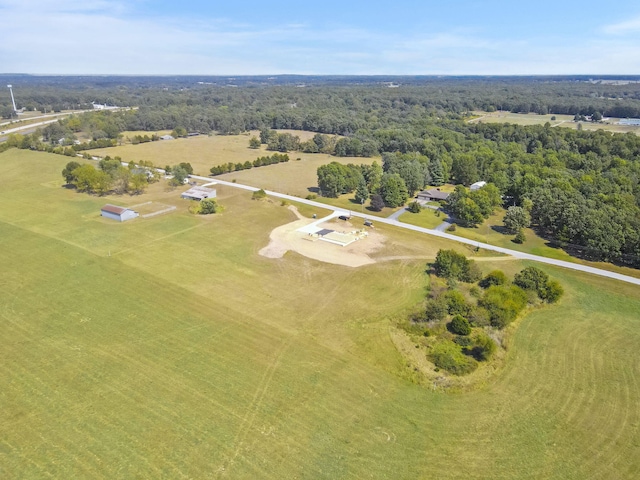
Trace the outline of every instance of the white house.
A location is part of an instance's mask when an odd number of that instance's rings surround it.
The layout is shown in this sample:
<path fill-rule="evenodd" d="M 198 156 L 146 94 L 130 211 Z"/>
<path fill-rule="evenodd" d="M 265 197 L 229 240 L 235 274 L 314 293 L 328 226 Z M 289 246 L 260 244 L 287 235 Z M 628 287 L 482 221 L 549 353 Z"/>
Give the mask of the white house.
<path fill-rule="evenodd" d="M 478 190 L 486 186 L 487 182 L 483 181 L 479 181 L 474 183 L 470 186 L 470 190 L 473 191 Z"/>
<path fill-rule="evenodd" d="M 128 220 L 132 219 L 139 216 L 138 213 L 130 209 L 109 204 L 108 204 L 101 208 L 101 216 L 122 222 Z"/>

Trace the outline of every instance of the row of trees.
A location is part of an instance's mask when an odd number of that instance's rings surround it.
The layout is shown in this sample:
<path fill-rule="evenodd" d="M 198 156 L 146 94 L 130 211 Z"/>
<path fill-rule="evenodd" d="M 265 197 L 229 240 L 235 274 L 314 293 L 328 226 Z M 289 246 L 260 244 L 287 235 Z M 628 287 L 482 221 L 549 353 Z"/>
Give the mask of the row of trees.
<path fill-rule="evenodd" d="M 253 162 L 247 161 L 243 163 L 229 163 L 213 167 L 209 170 L 211 175 L 219 175 L 227 173 L 265 166 L 281 163 L 289 162 L 290 157 L 286 154 L 275 153 L 270 156 L 265 156 L 259 157 L 255 160 Z"/>

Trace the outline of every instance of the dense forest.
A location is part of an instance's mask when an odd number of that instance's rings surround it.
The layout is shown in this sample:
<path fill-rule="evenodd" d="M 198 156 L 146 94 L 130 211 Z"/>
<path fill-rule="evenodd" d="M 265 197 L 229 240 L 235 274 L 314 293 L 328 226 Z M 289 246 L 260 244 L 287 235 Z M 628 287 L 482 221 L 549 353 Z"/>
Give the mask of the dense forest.
<path fill-rule="evenodd" d="M 635 78 L 617 82 L 555 77 L 514 78 L 354 77 L 343 79 L 332 77 L 247 77 L 238 79 L 183 77 L 138 77 L 70 78 L 25 77 L 12 79 L 18 103 L 28 108 L 75 108 L 95 102 L 139 108 L 120 112 L 99 111 L 73 117 L 48 126 L 36 135 L 10 138 L 11 145 L 25 148 L 52 149 L 69 154 L 92 147 L 91 141 L 74 146 L 74 133 L 91 132 L 93 146 L 120 141 L 122 132 L 130 130 L 157 131 L 163 129 L 225 134 L 262 130 L 260 141 L 281 152 L 293 150 L 318 151 L 349 157 L 382 155 L 383 172 L 375 171 L 375 179 L 384 175 L 385 185 L 394 187 L 388 198 L 402 197 L 426 186 L 446 182 L 467 185 L 482 179 L 494 185 L 506 206 L 526 206 L 533 224 L 543 236 L 586 257 L 640 266 L 640 138 L 633 134 L 615 134 L 603 131 L 578 131 L 544 125 L 527 127 L 505 124 L 466 123 L 466 111 L 501 109 L 522 112 L 617 116 L 640 116 L 640 85 Z M 336 194 L 360 188 L 374 195 L 370 171 L 345 172 L 336 167 L 324 176 L 335 181 L 333 186 L 325 181 L 323 190 Z M 300 142 L 294 138 L 274 136 L 273 129 L 305 130 L 318 133 L 312 141 Z M 58 144 L 62 138 L 68 139 L 64 148 Z"/>

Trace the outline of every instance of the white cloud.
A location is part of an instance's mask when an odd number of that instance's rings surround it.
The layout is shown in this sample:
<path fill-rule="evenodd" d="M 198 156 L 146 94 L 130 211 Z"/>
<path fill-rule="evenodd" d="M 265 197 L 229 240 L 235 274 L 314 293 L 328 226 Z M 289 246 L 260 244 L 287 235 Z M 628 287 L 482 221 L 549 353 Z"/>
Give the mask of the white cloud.
<path fill-rule="evenodd" d="M 620 35 L 631 33 L 636 33 L 640 32 L 640 16 L 632 19 L 617 23 L 604 26 L 602 30 L 607 34 Z"/>
<path fill-rule="evenodd" d="M 541 38 L 494 39 L 478 30 L 455 30 L 425 33 L 387 33 L 377 30 L 338 25 L 321 28 L 313 23 L 291 23 L 260 25 L 235 22 L 225 18 L 169 18 L 150 14 L 142 15 L 127 10 L 143 1 L 124 3 L 99 0 L 0 0 L 0 15 L 3 19 L 3 27 L 0 31 L 0 68 L 5 72 L 83 74 L 218 74 L 225 75 L 290 73 L 317 74 L 576 74 L 634 73 L 640 70 L 640 49 L 620 36 L 559 38 L 556 42 Z M 640 27 L 640 19 L 609 27 L 611 32 L 628 32 Z"/>

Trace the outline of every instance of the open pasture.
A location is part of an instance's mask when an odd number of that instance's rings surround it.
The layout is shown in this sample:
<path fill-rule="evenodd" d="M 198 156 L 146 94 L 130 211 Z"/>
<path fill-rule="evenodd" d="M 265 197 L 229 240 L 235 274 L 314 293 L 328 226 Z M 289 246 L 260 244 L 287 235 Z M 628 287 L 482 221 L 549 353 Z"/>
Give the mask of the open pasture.
<path fill-rule="evenodd" d="M 0 155 L 0 262 L 2 269 L 0 295 L 0 473 L 3 478 L 435 478 L 636 478 L 640 472 L 640 356 L 640 292 L 637 287 L 543 266 L 565 286 L 566 294 L 559 305 L 538 310 L 522 320 L 511 340 L 506 367 L 477 390 L 451 395 L 423 385 L 389 338 L 393 322 L 421 299 L 426 288 L 425 259 L 451 243 L 388 227 L 379 229 L 388 238 L 380 255 L 404 258 L 351 269 L 311 260 L 291 252 L 279 259 L 262 258 L 257 252 L 267 244 L 271 230 L 296 219 L 280 202 L 252 201 L 249 193 L 220 187 L 219 198 L 225 212 L 205 218 L 191 216 L 182 205 L 172 214 L 118 224 L 84 218 L 107 202 L 133 205 L 147 201 L 169 203 L 180 194 L 158 185 L 140 197 L 99 198 L 40 185 L 56 181 L 68 158 L 12 149 Z M 482 269 L 496 268 L 490 261 L 483 261 Z"/>
<path fill-rule="evenodd" d="M 548 122 L 554 127 L 562 127 L 576 129 L 580 123 L 582 130 L 604 130 L 617 133 L 626 133 L 631 132 L 636 134 L 640 133 L 640 126 L 618 125 L 620 118 L 608 118 L 601 123 L 583 122 L 577 123 L 573 121 L 573 115 L 550 114 L 546 115 L 541 115 L 532 113 L 526 114 L 497 111 L 495 112 L 473 112 L 475 117 L 468 121 L 471 123 L 508 123 L 526 126 L 527 125 L 543 125 Z"/>
<path fill-rule="evenodd" d="M 259 149 L 249 149 L 249 141 L 252 135 L 258 136 L 260 132 L 254 131 L 240 135 L 201 135 L 185 138 L 142 143 L 136 145 L 125 142 L 122 146 L 91 150 L 92 154 L 98 156 L 119 156 L 126 162 L 150 161 L 155 165 L 162 168 L 166 165 L 175 165 L 182 162 L 190 162 L 194 169 L 194 173 L 201 175 L 208 175 L 211 167 L 231 162 L 238 163 L 252 162 L 258 157 L 271 155 L 276 152 L 266 151 L 266 145 L 262 145 Z M 325 154 L 307 154 L 299 152 L 290 152 L 291 163 L 298 158 L 303 162 L 311 161 L 315 167 L 337 159 Z M 300 137 L 304 141 L 309 136 L 309 132 L 300 132 L 284 130 Z M 151 135 L 151 132 L 124 132 L 125 137 L 132 137 L 137 134 L 144 134 Z M 232 176 L 251 172 L 249 170 L 228 174 Z M 314 181 L 312 185 L 316 184 L 314 168 Z"/>

